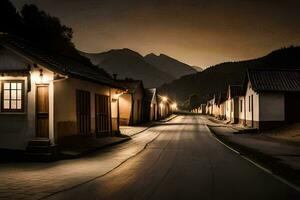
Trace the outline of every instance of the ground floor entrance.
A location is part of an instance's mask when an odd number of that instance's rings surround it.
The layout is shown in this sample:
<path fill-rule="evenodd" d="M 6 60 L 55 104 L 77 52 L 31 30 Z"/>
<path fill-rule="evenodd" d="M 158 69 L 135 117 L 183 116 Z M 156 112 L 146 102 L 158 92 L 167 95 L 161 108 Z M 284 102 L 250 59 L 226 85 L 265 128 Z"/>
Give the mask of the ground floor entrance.
<path fill-rule="evenodd" d="M 41 138 L 49 138 L 49 89 L 48 85 L 38 85 L 36 88 L 36 137 Z"/>
<path fill-rule="evenodd" d="M 108 134 L 110 131 L 110 127 L 109 122 L 110 124 L 109 107 L 109 96 L 102 95 L 96 94 L 95 97 L 95 123 L 96 133 L 104 134 Z"/>

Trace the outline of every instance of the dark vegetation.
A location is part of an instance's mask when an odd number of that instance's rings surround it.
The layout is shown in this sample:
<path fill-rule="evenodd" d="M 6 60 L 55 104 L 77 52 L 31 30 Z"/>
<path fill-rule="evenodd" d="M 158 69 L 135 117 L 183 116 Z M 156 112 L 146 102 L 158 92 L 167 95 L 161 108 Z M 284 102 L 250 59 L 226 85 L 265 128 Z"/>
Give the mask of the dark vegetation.
<path fill-rule="evenodd" d="M 247 68 L 271 68 L 296 69 L 300 69 L 300 47 L 291 47 L 287 48 L 283 48 L 272 52 L 266 56 L 256 59 L 244 61 L 236 62 L 229 62 L 216 65 L 208 68 L 201 72 L 195 74 L 184 76 L 168 84 L 165 84 L 159 88 L 160 92 L 173 98 L 180 102 L 184 102 L 189 98 L 191 94 L 195 94 L 199 95 L 200 101 L 204 102 L 210 97 L 214 94 L 217 93 L 226 91 L 229 84 L 243 84 L 246 73 Z"/>
<path fill-rule="evenodd" d="M 41 10 L 36 6 L 31 4 L 29 5 L 24 5 L 22 9 L 18 12 L 12 3 L 8 0 L 0 0 L 0 32 L 7 33 L 11 35 L 19 37 L 24 39 L 30 42 L 40 49 L 44 51 L 55 55 L 59 55 L 70 58 L 77 61 L 89 66 L 93 66 L 89 59 L 79 54 L 72 42 L 73 32 L 72 28 L 63 25 L 57 17 L 53 17 Z M 106 73 L 102 69 L 102 73 Z"/>

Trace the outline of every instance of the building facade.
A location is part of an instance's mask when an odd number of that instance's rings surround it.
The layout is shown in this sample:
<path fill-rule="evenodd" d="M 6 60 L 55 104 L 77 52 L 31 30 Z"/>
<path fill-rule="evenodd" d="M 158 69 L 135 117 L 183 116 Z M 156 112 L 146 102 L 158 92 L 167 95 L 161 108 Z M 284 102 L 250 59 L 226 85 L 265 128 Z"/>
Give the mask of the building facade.
<path fill-rule="evenodd" d="M 0 148 L 9 149 L 25 150 L 29 142 L 38 138 L 42 138 L 49 141 L 49 144 L 56 145 L 63 138 L 68 136 L 81 134 L 86 135 L 90 134 L 111 135 L 119 130 L 118 123 L 117 104 L 113 102 L 113 97 L 124 90 L 117 86 L 109 76 L 96 68 L 92 66 L 87 66 L 66 58 L 50 55 L 32 46 L 21 39 L 3 33 L 0 37 L 0 88 L 1 94 L 0 105 Z"/>

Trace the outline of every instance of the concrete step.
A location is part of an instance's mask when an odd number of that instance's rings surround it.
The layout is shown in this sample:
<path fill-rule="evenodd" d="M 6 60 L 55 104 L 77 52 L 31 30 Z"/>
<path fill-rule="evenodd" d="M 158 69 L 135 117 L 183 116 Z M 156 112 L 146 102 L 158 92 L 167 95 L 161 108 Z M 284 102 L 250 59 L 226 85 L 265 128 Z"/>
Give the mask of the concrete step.
<path fill-rule="evenodd" d="M 47 138 L 35 138 L 28 142 L 28 145 L 26 149 L 25 156 L 26 159 L 32 161 L 50 161 L 55 160 L 58 154 L 58 149 L 57 145 L 52 145 L 50 140 Z"/>
<path fill-rule="evenodd" d="M 50 146 L 51 144 L 51 143 L 50 139 L 46 138 L 35 138 L 33 139 L 28 142 L 28 146 Z"/>

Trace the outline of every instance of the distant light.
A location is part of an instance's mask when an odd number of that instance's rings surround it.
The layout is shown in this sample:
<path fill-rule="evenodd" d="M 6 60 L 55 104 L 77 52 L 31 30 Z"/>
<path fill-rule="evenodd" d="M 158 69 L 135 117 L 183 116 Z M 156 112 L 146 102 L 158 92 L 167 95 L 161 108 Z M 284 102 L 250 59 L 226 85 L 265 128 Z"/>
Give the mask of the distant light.
<path fill-rule="evenodd" d="M 174 103 L 171 105 L 172 109 L 177 109 L 177 103 Z"/>
<path fill-rule="evenodd" d="M 161 108 L 162 108 L 164 104 L 162 103 L 159 104 Z"/>
<path fill-rule="evenodd" d="M 165 102 L 169 99 L 166 97 L 162 97 L 162 101 Z"/>

